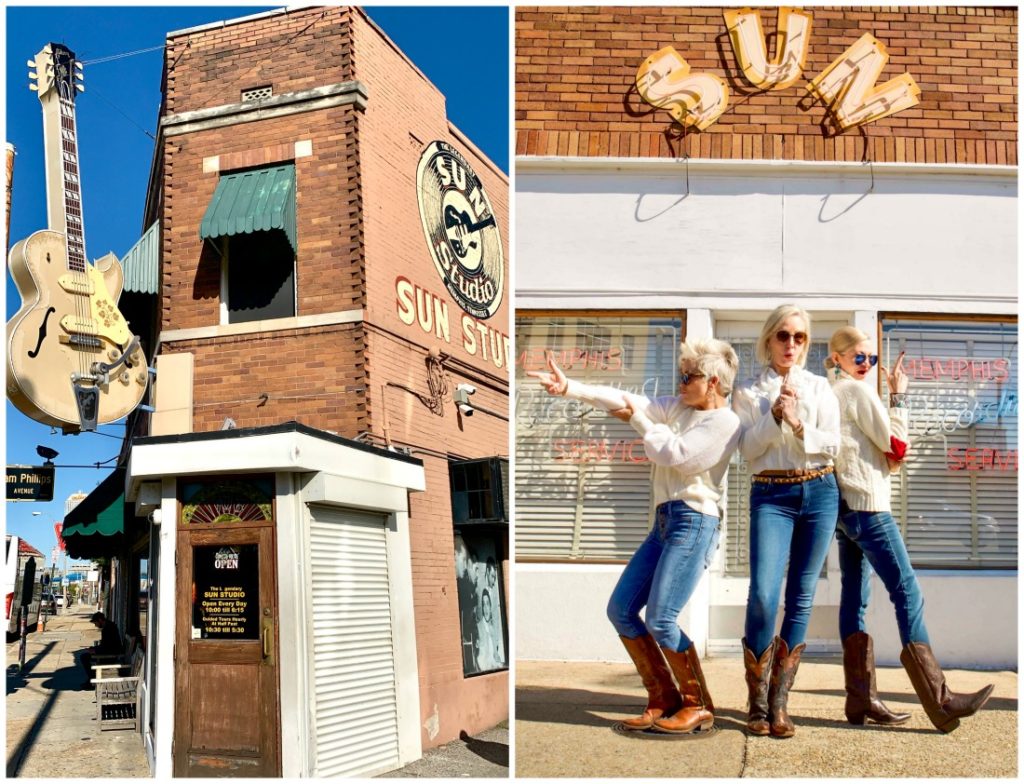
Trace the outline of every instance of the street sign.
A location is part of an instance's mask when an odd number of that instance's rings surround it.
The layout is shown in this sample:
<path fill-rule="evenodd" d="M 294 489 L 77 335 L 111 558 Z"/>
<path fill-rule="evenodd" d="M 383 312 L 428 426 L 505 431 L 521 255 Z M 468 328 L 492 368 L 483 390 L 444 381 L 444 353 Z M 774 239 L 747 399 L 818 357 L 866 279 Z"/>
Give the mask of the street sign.
<path fill-rule="evenodd" d="M 7 466 L 7 492 L 6 497 L 8 501 L 53 501 L 55 467 L 51 466 Z"/>

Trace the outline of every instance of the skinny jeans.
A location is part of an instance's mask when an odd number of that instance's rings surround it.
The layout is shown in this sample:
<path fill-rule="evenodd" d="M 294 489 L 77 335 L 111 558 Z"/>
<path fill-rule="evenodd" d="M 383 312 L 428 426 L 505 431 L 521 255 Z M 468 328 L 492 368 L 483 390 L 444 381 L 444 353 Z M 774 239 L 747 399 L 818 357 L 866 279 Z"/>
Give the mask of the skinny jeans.
<path fill-rule="evenodd" d="M 679 652 L 687 650 L 692 642 L 679 627 L 677 618 L 709 565 L 718 544 L 720 518 L 695 511 L 683 501 L 675 500 L 658 505 L 652 530 L 631 558 L 614 588 L 607 607 L 607 616 L 620 636 L 634 639 L 649 632 L 660 647 Z M 640 618 L 640 611 L 646 604 L 645 621 Z"/>
<path fill-rule="evenodd" d="M 923 596 L 898 526 L 890 513 L 851 510 L 843 503 L 836 536 L 838 543 L 841 574 L 841 593 L 839 615 L 840 636 L 844 640 L 856 631 L 866 631 L 865 616 L 870 597 L 870 578 L 872 569 L 876 572 L 887 590 L 894 606 L 901 642 L 904 647 L 912 642 L 930 644 L 923 616 Z"/>
<path fill-rule="evenodd" d="M 745 622 L 746 646 L 759 657 L 772 642 L 784 575 L 786 579 L 784 614 L 780 635 L 790 650 L 804 641 L 818 579 L 836 528 L 839 504 L 839 491 L 834 474 L 828 474 L 804 482 L 787 484 L 753 482 L 751 489 L 750 551 L 751 578 Z"/>

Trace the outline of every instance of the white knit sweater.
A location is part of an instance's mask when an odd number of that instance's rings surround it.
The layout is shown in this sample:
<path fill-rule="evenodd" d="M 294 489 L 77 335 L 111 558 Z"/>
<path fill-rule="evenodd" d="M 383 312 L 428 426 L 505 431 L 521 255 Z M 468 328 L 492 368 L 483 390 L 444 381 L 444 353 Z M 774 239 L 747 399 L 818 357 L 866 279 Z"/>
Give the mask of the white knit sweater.
<path fill-rule="evenodd" d="M 679 397 L 646 398 L 611 387 L 587 385 L 569 379 L 566 395 L 608 411 L 622 409 L 628 399 L 635 413 L 629 423 L 643 436 L 645 453 L 652 463 L 652 493 L 655 505 L 671 500 L 682 500 L 695 511 L 718 517 L 724 516 L 724 483 L 730 456 L 738 445 L 740 428 L 739 418 L 727 407 L 704 411 L 687 406 Z"/>
<path fill-rule="evenodd" d="M 830 372 L 834 392 L 840 404 L 841 426 L 840 451 L 835 461 L 838 481 L 842 497 L 850 508 L 856 511 L 885 512 L 891 511 L 891 491 L 890 472 L 886 455 L 891 449 L 890 437 L 908 443 L 908 413 L 906 409 L 892 408 L 886 410 L 872 386 L 867 381 L 859 381 L 841 371 L 837 378 Z"/>

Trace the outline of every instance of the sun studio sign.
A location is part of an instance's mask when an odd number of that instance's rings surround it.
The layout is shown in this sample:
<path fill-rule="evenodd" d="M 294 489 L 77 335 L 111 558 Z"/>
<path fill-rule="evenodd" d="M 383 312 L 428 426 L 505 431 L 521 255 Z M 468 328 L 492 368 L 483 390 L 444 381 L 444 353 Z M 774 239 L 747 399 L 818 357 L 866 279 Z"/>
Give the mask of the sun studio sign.
<path fill-rule="evenodd" d="M 822 101 L 835 122 L 839 132 L 880 119 L 917 104 L 920 89 L 909 73 L 904 73 L 876 86 L 877 81 L 889 58 L 884 44 L 869 33 L 865 33 L 820 74 L 806 85 L 806 90 Z M 776 57 L 769 61 L 759 12 L 748 9 L 723 11 L 733 51 L 746 79 L 756 87 L 765 90 L 779 90 L 794 84 L 801 76 L 809 48 L 812 14 L 799 9 L 779 8 Z M 636 86 L 641 97 L 653 106 L 667 110 L 679 124 L 703 130 L 713 124 L 729 107 L 729 90 L 724 80 L 712 73 L 694 73 L 685 59 L 671 46 L 666 46 L 647 58 L 636 72 Z"/>

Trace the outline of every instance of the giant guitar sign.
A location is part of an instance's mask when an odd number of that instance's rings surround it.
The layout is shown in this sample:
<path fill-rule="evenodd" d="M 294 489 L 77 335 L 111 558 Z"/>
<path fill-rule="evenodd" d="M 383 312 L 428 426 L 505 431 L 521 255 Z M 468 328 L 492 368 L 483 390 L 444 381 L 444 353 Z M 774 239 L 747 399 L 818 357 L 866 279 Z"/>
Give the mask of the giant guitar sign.
<path fill-rule="evenodd" d="M 35 56 L 32 89 L 38 91 L 43 110 L 47 170 L 50 229 L 37 232 L 13 246 L 9 259 L 10 270 L 23 304 L 7 325 L 7 396 L 22 413 L 39 422 L 62 427 L 65 431 L 94 430 L 98 424 L 116 421 L 133 410 L 140 402 L 148 385 L 147 363 L 138 337 L 133 336 L 116 303 L 123 285 L 123 272 L 113 253 L 90 265 L 86 258 L 74 100 L 79 85 L 75 55 L 63 45 L 50 43 Z"/>

